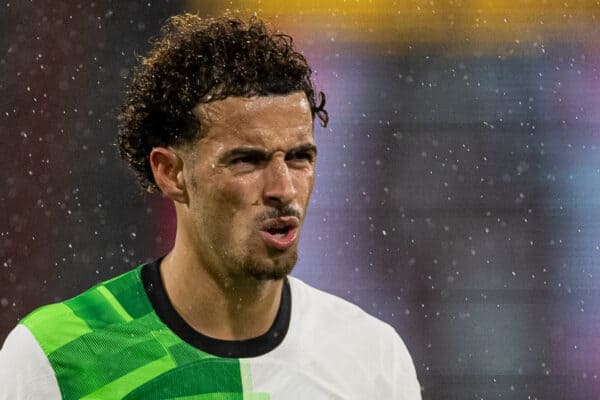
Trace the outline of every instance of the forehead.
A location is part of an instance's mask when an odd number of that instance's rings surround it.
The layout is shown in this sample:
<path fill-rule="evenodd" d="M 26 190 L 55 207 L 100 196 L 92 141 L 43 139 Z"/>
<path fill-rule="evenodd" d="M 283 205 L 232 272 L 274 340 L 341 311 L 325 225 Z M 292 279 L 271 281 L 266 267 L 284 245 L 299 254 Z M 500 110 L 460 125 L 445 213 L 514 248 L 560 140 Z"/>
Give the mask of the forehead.
<path fill-rule="evenodd" d="M 236 145 L 250 145 L 262 147 L 268 150 L 275 150 L 280 147 L 284 149 L 301 143 L 313 143 L 313 124 L 309 102 L 303 92 L 296 92 L 291 94 L 278 96 L 236 97 L 230 97 L 197 106 L 194 111 L 204 126 L 204 134 L 199 143 L 225 145 L 229 148 Z"/>

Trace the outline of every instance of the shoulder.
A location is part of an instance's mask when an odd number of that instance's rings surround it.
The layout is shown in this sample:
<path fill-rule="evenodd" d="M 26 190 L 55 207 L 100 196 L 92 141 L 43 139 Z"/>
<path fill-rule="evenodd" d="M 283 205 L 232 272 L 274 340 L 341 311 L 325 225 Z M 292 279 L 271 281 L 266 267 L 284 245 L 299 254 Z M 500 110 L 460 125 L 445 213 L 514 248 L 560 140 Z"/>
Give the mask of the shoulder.
<path fill-rule="evenodd" d="M 332 331 L 354 328 L 370 337 L 377 336 L 384 340 L 388 340 L 397 337 L 393 328 L 386 323 L 372 316 L 353 303 L 334 295 L 313 287 L 296 278 L 290 277 L 290 285 L 292 289 L 292 302 L 297 305 L 297 310 L 315 317 L 319 322 L 326 323 Z"/>
<path fill-rule="evenodd" d="M 78 295 L 61 303 L 47 305 L 37 309 L 23 319 L 21 323 L 31 332 L 47 355 L 71 341 L 95 330 L 130 321 L 151 311 L 152 309 L 146 296 L 141 280 L 138 268 L 124 274 L 98 284 Z"/>
<path fill-rule="evenodd" d="M 372 316 L 356 305 L 339 297 L 315 288 L 296 278 L 290 278 L 290 285 L 292 289 L 292 310 L 300 314 L 297 318 L 301 319 L 303 324 L 313 327 L 314 332 L 319 332 L 319 337 L 324 340 L 328 338 L 337 342 L 357 345 L 356 351 L 368 353 L 370 357 L 376 356 L 387 357 L 391 345 L 406 358 L 406 362 L 412 365 L 412 361 L 402 340 L 392 326 Z M 382 352 L 377 352 L 378 348 Z"/>
<path fill-rule="evenodd" d="M 379 393 L 372 398 L 420 399 L 420 390 L 412 357 L 403 341 L 392 326 L 370 315 L 359 307 L 339 297 L 314 288 L 296 278 L 290 278 L 290 285 L 292 289 L 292 312 L 298 315 L 292 315 L 293 329 L 301 333 L 293 332 L 298 341 L 306 353 L 306 358 L 312 360 L 311 369 L 319 369 L 320 364 L 324 366 L 321 373 L 326 374 L 330 371 L 337 371 L 346 377 L 345 382 L 363 382 L 354 390 L 361 390 L 362 386 L 370 388 L 371 393 Z"/>
<path fill-rule="evenodd" d="M 52 367 L 42 348 L 28 329 L 20 324 L 10 332 L 0 351 L 0 399 L 32 399 L 37 398 L 50 399 L 60 399 L 60 390 Z"/>

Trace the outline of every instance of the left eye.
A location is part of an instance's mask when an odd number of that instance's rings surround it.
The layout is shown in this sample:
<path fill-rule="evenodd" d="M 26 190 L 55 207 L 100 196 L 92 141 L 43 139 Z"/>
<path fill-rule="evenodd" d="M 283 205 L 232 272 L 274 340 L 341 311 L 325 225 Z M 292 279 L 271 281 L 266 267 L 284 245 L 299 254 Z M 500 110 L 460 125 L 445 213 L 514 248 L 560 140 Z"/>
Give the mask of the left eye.
<path fill-rule="evenodd" d="M 295 153 L 291 154 L 287 157 L 285 157 L 289 160 L 303 160 L 312 161 L 313 159 L 313 155 L 309 153 L 305 152 L 298 152 L 300 153 Z"/>

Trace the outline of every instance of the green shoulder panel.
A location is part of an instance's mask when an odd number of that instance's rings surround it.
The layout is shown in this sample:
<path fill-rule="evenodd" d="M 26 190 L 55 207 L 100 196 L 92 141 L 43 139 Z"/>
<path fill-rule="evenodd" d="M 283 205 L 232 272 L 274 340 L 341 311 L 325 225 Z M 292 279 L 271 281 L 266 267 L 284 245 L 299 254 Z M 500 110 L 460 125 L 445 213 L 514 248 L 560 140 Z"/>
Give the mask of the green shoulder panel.
<path fill-rule="evenodd" d="M 218 358 L 197 349 L 183 341 L 164 325 L 155 313 L 145 292 L 141 279 L 141 266 L 132 271 L 100 284 L 67 301 L 43 307 L 35 311 L 21 321 L 30 330 L 46 354 L 55 372 L 63 399 L 193 399 L 268 399 L 269 395 L 248 393 L 250 380 L 246 373 L 242 374 L 239 360 Z"/>
<path fill-rule="evenodd" d="M 95 286 L 81 294 L 67 301 L 42 307 L 36 310 L 22 320 L 22 324 L 29 328 L 40 344 L 46 354 L 50 355 L 56 350 L 96 329 L 116 324 L 124 323 L 152 312 L 152 308 L 145 294 L 140 275 L 141 266 L 129 272 Z"/>

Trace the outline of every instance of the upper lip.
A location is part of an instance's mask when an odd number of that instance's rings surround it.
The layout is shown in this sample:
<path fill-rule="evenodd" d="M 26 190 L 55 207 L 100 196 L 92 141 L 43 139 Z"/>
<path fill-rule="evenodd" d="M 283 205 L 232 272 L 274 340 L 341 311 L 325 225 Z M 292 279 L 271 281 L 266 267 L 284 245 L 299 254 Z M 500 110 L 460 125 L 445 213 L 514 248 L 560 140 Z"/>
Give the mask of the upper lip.
<path fill-rule="evenodd" d="M 263 222 L 260 226 L 260 230 L 265 231 L 276 229 L 293 229 L 299 227 L 299 218 L 292 216 L 284 216 L 286 217 L 272 218 L 267 220 Z"/>

